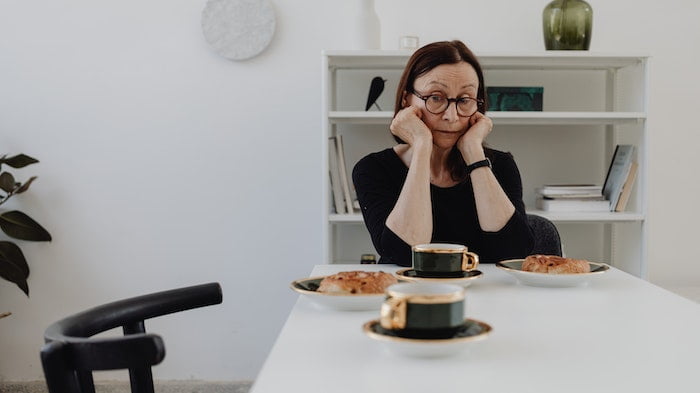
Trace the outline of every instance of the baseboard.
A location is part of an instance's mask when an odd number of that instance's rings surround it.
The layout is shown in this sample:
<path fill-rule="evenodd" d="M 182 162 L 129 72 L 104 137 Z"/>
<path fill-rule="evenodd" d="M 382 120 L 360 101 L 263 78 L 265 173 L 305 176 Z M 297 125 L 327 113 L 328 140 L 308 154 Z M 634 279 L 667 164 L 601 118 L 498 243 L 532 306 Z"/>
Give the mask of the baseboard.
<path fill-rule="evenodd" d="M 247 393 L 252 385 L 252 381 L 234 381 L 222 382 L 200 381 L 154 381 L 155 393 L 190 393 L 194 392 L 201 393 Z M 47 389 L 44 381 L 33 381 L 29 382 L 0 382 L 0 393 L 47 393 Z M 130 387 L 128 381 L 95 381 L 96 390 L 102 393 L 130 393 Z"/>

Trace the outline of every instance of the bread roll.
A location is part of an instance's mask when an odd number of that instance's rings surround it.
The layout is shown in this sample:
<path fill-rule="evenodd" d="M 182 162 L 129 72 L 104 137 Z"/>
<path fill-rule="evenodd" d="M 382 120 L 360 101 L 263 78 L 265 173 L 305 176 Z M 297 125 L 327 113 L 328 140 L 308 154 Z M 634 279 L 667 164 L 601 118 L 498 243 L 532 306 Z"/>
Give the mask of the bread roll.
<path fill-rule="evenodd" d="M 550 255 L 529 255 L 524 261 L 520 270 L 526 271 L 553 274 L 569 274 L 586 273 L 590 272 L 590 266 L 588 261 L 579 259 L 567 258 Z"/>
<path fill-rule="evenodd" d="M 382 272 L 350 271 L 346 272 L 342 272 L 323 278 L 317 291 L 319 292 L 335 294 L 379 294 L 383 293 L 387 287 L 398 282 L 394 276 L 388 273 Z"/>

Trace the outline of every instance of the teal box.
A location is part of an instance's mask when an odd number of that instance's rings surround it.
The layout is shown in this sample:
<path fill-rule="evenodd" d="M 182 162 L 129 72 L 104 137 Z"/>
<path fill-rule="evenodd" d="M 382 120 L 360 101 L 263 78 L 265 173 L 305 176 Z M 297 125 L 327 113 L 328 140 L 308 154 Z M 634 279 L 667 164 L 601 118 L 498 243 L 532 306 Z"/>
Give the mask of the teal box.
<path fill-rule="evenodd" d="M 487 87 L 488 103 L 488 111 L 543 111 L 543 87 Z"/>

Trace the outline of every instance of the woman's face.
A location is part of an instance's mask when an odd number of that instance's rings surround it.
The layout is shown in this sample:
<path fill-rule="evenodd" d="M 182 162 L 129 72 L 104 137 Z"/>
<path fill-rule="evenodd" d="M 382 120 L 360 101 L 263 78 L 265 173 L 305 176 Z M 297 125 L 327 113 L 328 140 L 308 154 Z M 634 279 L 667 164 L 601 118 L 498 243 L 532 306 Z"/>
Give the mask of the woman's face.
<path fill-rule="evenodd" d="M 422 96 L 438 95 L 448 98 L 470 97 L 475 99 L 478 93 L 479 81 L 477 73 L 471 65 L 465 62 L 453 64 L 443 64 L 433 69 L 415 80 L 413 88 L 415 92 Z M 419 108 L 422 112 L 424 122 L 432 132 L 433 144 L 444 149 L 452 148 L 468 128 L 469 117 L 458 116 L 455 103 L 451 102 L 446 111 L 440 114 L 433 114 L 426 109 L 424 101 L 412 93 L 406 93 L 407 104 Z"/>

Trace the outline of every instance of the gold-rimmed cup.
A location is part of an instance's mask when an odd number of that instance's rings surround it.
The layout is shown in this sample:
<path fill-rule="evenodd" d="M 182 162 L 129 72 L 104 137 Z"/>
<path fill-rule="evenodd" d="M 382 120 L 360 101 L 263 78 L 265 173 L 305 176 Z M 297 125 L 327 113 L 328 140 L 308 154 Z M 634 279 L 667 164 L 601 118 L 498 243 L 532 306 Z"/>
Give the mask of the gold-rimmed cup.
<path fill-rule="evenodd" d="M 393 332 L 400 336 L 416 338 L 447 338 L 454 334 L 464 322 L 464 312 L 465 292 L 463 287 L 449 284 L 431 283 L 398 283 L 387 288 L 385 300 L 381 308 L 380 324 L 382 328 Z"/>
<path fill-rule="evenodd" d="M 458 277 L 469 271 L 474 270 L 478 267 L 479 261 L 478 255 L 472 252 L 469 252 L 467 247 L 459 244 L 441 243 L 430 243 L 417 245 L 412 247 L 412 264 L 417 276 L 422 277 Z"/>

